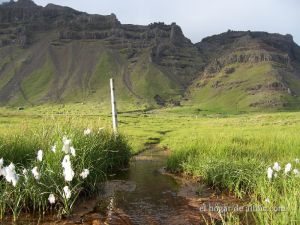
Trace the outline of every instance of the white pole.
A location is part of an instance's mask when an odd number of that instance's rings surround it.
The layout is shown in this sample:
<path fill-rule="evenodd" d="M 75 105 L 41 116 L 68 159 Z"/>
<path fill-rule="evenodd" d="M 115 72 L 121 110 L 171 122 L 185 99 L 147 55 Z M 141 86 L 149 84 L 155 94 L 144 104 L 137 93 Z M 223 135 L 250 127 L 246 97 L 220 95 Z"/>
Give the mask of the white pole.
<path fill-rule="evenodd" d="M 117 113 L 115 97 L 114 90 L 114 81 L 112 77 L 110 80 L 111 99 L 112 111 L 112 116 L 113 130 L 116 135 L 118 131 L 118 126 Z"/>

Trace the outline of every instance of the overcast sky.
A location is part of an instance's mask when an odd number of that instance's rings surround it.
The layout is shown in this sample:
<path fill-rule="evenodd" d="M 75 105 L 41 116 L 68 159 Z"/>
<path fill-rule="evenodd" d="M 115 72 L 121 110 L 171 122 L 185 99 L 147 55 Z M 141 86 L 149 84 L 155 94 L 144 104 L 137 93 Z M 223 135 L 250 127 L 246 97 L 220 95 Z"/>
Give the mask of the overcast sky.
<path fill-rule="evenodd" d="M 194 42 L 200 41 L 204 37 L 224 32 L 229 29 L 234 30 L 245 30 L 266 31 L 274 33 L 289 34 L 293 34 L 295 42 L 300 43 L 300 0 L 62 0 L 35 0 L 36 4 L 44 6 L 50 2 L 55 4 L 68 6 L 78 10 L 90 13 L 106 15 L 112 13 L 116 14 L 121 23 L 126 23 L 146 25 L 153 22 L 164 22 L 168 24 L 175 22 L 182 27 L 184 34 Z"/>

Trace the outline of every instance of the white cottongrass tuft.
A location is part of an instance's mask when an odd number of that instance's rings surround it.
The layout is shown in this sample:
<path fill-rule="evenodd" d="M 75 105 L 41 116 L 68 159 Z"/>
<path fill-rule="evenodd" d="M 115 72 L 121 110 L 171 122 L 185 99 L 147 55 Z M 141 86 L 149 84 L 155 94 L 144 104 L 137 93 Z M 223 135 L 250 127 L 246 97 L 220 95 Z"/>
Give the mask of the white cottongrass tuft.
<path fill-rule="evenodd" d="M 68 137 L 64 137 L 63 140 L 63 145 L 62 150 L 65 154 L 69 154 L 70 153 L 71 143 L 72 142 L 71 139 L 66 138 Z"/>
<path fill-rule="evenodd" d="M 40 179 L 40 173 L 38 172 L 38 168 L 36 167 L 34 167 L 31 171 L 35 179 L 38 180 Z"/>
<path fill-rule="evenodd" d="M 63 157 L 62 166 L 64 170 L 63 169 L 63 173 L 65 181 L 69 181 L 69 182 L 73 180 L 75 174 L 72 168 L 71 164 L 70 157 L 69 155 L 65 155 L 64 159 Z"/>
<path fill-rule="evenodd" d="M 51 150 L 54 154 L 56 151 L 56 145 L 52 145 L 54 146 L 51 146 Z"/>
<path fill-rule="evenodd" d="M 75 157 L 76 156 L 76 152 L 74 147 L 70 147 L 70 151 L 71 155 Z"/>
<path fill-rule="evenodd" d="M 19 179 L 19 177 L 15 171 L 15 167 L 13 163 L 12 163 L 8 166 L 3 168 L 1 173 L 5 178 L 7 182 L 12 184 L 15 187 L 16 186 Z"/>
<path fill-rule="evenodd" d="M 90 173 L 88 169 L 84 169 L 82 173 L 79 175 L 84 179 L 86 179 L 89 174 Z"/>
<path fill-rule="evenodd" d="M 43 158 L 43 150 L 39 150 L 37 153 L 37 160 L 41 162 Z"/>
<path fill-rule="evenodd" d="M 278 172 L 282 169 L 281 168 L 278 162 L 275 162 L 273 168 L 273 169 Z"/>
<path fill-rule="evenodd" d="M 49 203 L 51 204 L 55 204 L 56 200 L 55 196 L 53 195 L 55 194 L 50 194 L 48 198 Z"/>
<path fill-rule="evenodd" d="M 63 188 L 64 194 L 64 198 L 69 199 L 71 196 L 71 191 L 68 186 L 66 186 Z"/>
<path fill-rule="evenodd" d="M 271 167 L 270 166 L 267 170 L 267 176 L 269 180 L 271 180 L 273 175 L 273 171 Z"/>
<path fill-rule="evenodd" d="M 291 163 L 287 163 L 289 164 L 286 164 L 285 168 L 284 173 L 287 174 L 291 171 L 292 167 Z"/>
<path fill-rule="evenodd" d="M 93 131 L 89 128 L 88 128 L 84 130 L 84 135 L 86 136 L 91 134 L 92 132 Z"/>

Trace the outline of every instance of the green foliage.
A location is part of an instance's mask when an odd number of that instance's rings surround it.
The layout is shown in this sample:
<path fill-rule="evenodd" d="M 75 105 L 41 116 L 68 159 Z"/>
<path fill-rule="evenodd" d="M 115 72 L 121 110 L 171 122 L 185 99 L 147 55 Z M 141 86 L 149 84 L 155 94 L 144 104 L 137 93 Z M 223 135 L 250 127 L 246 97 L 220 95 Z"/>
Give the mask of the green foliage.
<path fill-rule="evenodd" d="M 22 134 L 7 136 L 1 140 L 6 144 L 1 145 L 0 152 L 0 158 L 4 158 L 4 166 L 8 166 L 11 162 L 15 164 L 16 169 L 19 179 L 15 187 L 4 179 L 4 176 L 0 181 L 0 213 L 1 217 L 8 213 L 12 213 L 15 221 L 18 217 L 20 212 L 23 210 L 30 212 L 37 213 L 42 216 L 47 212 L 54 210 L 59 216 L 64 215 L 69 215 L 75 202 L 85 195 L 90 195 L 98 191 L 98 184 L 106 179 L 106 174 L 120 169 L 128 165 L 130 154 L 130 148 L 126 140 L 122 135 L 116 136 L 105 130 L 94 127 L 92 133 L 84 136 L 83 127 L 71 125 L 67 123 L 63 123 L 59 125 L 48 125 L 42 128 L 25 130 Z M 67 137 L 72 141 L 72 145 L 75 149 L 75 155 L 69 153 L 71 163 L 74 173 L 74 177 L 71 181 L 64 179 L 62 162 L 66 154 L 63 150 L 63 137 Z M 37 160 L 37 150 L 43 149 L 43 157 L 42 161 Z M 54 194 L 56 201 L 53 205 L 49 203 L 48 198 L 50 194 Z M 89 169 L 89 174 L 86 179 L 80 175 L 85 169 Z M 36 179 L 32 170 L 35 166 L 41 178 Z M 63 190 L 66 186 L 70 189 L 71 195 L 69 198 Z M 52 146 L 56 146 L 56 152 L 51 151 Z"/>

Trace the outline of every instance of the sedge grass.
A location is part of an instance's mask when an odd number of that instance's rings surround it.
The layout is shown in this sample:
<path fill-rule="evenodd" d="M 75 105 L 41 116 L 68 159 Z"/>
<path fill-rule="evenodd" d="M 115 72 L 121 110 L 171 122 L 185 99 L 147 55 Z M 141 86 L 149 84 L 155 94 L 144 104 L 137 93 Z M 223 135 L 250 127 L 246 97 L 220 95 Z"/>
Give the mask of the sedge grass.
<path fill-rule="evenodd" d="M 3 168 L 14 162 L 16 172 L 19 178 L 16 187 L 5 180 L 3 175 L 0 178 L 0 215 L 1 219 L 5 216 L 11 214 L 14 220 L 17 220 L 19 214 L 23 211 L 37 214 L 41 216 L 50 211 L 55 211 L 59 216 L 71 214 L 74 204 L 80 195 L 91 195 L 97 191 L 99 182 L 104 181 L 107 173 L 124 167 L 128 164 L 130 156 L 130 147 L 126 139 L 121 135 L 115 136 L 111 132 L 101 128 L 93 127 L 91 134 L 85 135 L 83 126 L 73 125 L 69 123 L 58 124 L 50 125 L 24 130 L 18 134 L 8 135 L 1 139 L 0 154 L 0 158 L 4 158 L 4 163 Z M 66 153 L 62 151 L 63 143 L 63 137 L 67 137 L 72 140 L 72 144 L 76 151 L 76 155 L 70 155 L 74 178 L 71 180 L 66 180 L 63 175 L 62 161 Z M 37 153 L 40 148 L 43 152 L 43 160 L 37 160 Z M 90 171 L 88 175 L 85 179 L 79 175 L 86 170 Z M 55 203 L 51 205 L 48 198 L 52 194 L 55 198 Z M 35 167 L 40 177 L 35 177 L 31 170 Z M 65 186 L 69 189 L 71 193 L 69 197 L 64 190 Z M 52 146 L 56 146 L 56 151 L 53 152 Z"/>

